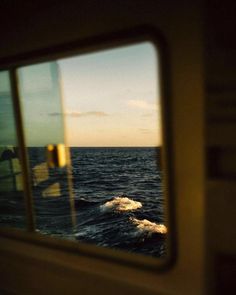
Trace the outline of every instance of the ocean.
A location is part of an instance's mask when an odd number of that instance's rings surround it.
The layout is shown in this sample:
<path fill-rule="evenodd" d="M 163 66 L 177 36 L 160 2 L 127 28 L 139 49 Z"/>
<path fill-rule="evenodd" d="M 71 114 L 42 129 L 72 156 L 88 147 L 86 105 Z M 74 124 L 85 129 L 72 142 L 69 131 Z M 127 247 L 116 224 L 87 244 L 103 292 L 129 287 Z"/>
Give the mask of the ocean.
<path fill-rule="evenodd" d="M 29 161 L 32 178 L 32 187 L 37 231 L 61 238 L 76 240 L 105 247 L 120 249 L 131 252 L 140 253 L 157 257 L 162 257 L 166 255 L 166 237 L 167 229 L 165 225 L 162 174 L 160 166 L 160 148 L 146 147 L 124 147 L 84 148 L 70 147 L 71 161 L 71 176 L 75 207 L 75 223 L 73 227 L 71 220 L 71 210 L 67 177 L 67 172 L 65 168 L 48 168 L 45 162 L 45 152 L 43 147 L 28 148 Z M 20 223 L 19 212 L 15 223 Z"/>
<path fill-rule="evenodd" d="M 162 175 L 158 163 L 160 163 L 160 149 L 156 148 L 128 148 L 72 148 L 71 153 L 73 172 L 75 198 L 78 203 L 78 230 L 76 237 L 80 240 L 94 243 L 101 246 L 124 249 L 128 251 L 137 252 L 157 256 L 161 256 L 165 255 L 165 235 L 160 234 L 165 229 L 157 226 L 165 223 L 163 208 L 163 196 Z"/>

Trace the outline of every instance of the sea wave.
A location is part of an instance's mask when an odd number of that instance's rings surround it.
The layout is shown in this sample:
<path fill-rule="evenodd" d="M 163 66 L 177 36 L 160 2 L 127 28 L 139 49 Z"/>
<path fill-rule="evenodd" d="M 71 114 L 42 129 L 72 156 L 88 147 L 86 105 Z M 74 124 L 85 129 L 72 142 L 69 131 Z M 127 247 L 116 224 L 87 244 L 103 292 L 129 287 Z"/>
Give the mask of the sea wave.
<path fill-rule="evenodd" d="M 138 209 L 142 207 L 142 203 L 128 198 L 129 197 L 125 197 L 121 196 L 123 197 L 116 197 L 113 199 L 100 206 L 100 208 L 103 212 L 115 210 L 116 211 L 130 211 Z"/>
<path fill-rule="evenodd" d="M 162 234 L 166 234 L 167 232 L 167 227 L 163 224 L 158 224 L 154 222 L 152 222 L 146 219 L 141 220 L 134 218 L 132 218 L 131 216 L 130 221 L 137 226 L 138 233 L 137 231 L 137 233 L 141 234 L 145 233 L 146 234 L 151 235 L 155 233 Z"/>

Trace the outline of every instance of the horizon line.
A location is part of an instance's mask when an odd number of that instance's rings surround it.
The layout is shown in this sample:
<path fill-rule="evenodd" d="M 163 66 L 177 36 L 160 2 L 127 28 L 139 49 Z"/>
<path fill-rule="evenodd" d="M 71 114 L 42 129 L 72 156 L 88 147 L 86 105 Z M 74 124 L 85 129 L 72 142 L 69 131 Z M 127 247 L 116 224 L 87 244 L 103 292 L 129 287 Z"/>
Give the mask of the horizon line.
<path fill-rule="evenodd" d="M 151 148 L 161 147 L 161 145 L 153 146 L 77 146 L 71 145 L 73 146 L 65 145 L 66 147 L 70 147 L 85 148 L 149 148 L 153 147 Z M 32 146 L 34 145 L 29 145 L 31 146 L 26 146 L 26 148 L 29 147 L 47 147 L 44 145 L 40 146 L 38 145 Z"/>

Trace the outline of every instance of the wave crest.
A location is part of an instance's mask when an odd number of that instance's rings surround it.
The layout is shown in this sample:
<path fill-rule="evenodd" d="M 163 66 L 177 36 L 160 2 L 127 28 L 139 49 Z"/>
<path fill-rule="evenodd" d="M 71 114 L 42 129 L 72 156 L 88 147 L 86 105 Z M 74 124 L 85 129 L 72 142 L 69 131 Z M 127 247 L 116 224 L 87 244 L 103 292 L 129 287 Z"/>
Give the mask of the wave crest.
<path fill-rule="evenodd" d="M 137 225 L 137 228 L 140 233 L 146 233 L 151 234 L 155 233 L 162 234 L 166 234 L 167 232 L 167 227 L 163 224 L 157 224 L 146 219 L 141 220 L 134 218 L 130 218 L 133 224 Z"/>
<path fill-rule="evenodd" d="M 115 197 L 115 198 L 110 201 L 109 201 L 102 205 L 100 207 L 102 211 L 108 211 L 112 210 L 121 211 L 130 211 L 138 209 L 142 207 L 142 203 L 128 198 L 129 197 Z"/>

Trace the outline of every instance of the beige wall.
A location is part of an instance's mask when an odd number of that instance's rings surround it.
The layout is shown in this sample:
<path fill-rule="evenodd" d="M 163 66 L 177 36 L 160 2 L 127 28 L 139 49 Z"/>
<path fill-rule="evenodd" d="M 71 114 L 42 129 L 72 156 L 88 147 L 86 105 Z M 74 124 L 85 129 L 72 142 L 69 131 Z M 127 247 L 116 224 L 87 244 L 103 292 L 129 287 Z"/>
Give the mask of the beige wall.
<path fill-rule="evenodd" d="M 235 2 L 227 0 L 223 3 L 220 1 L 207 1 L 205 40 L 205 58 L 206 80 L 205 84 L 206 92 L 206 156 L 208 169 L 206 187 L 206 207 L 207 225 L 206 229 L 207 235 L 207 256 L 208 292 L 220 294 L 231 294 L 235 288 L 236 260 L 236 233 L 235 229 L 236 203 L 235 195 L 236 191 L 236 121 L 236 46 L 234 34 L 236 26 L 235 17 Z"/>

